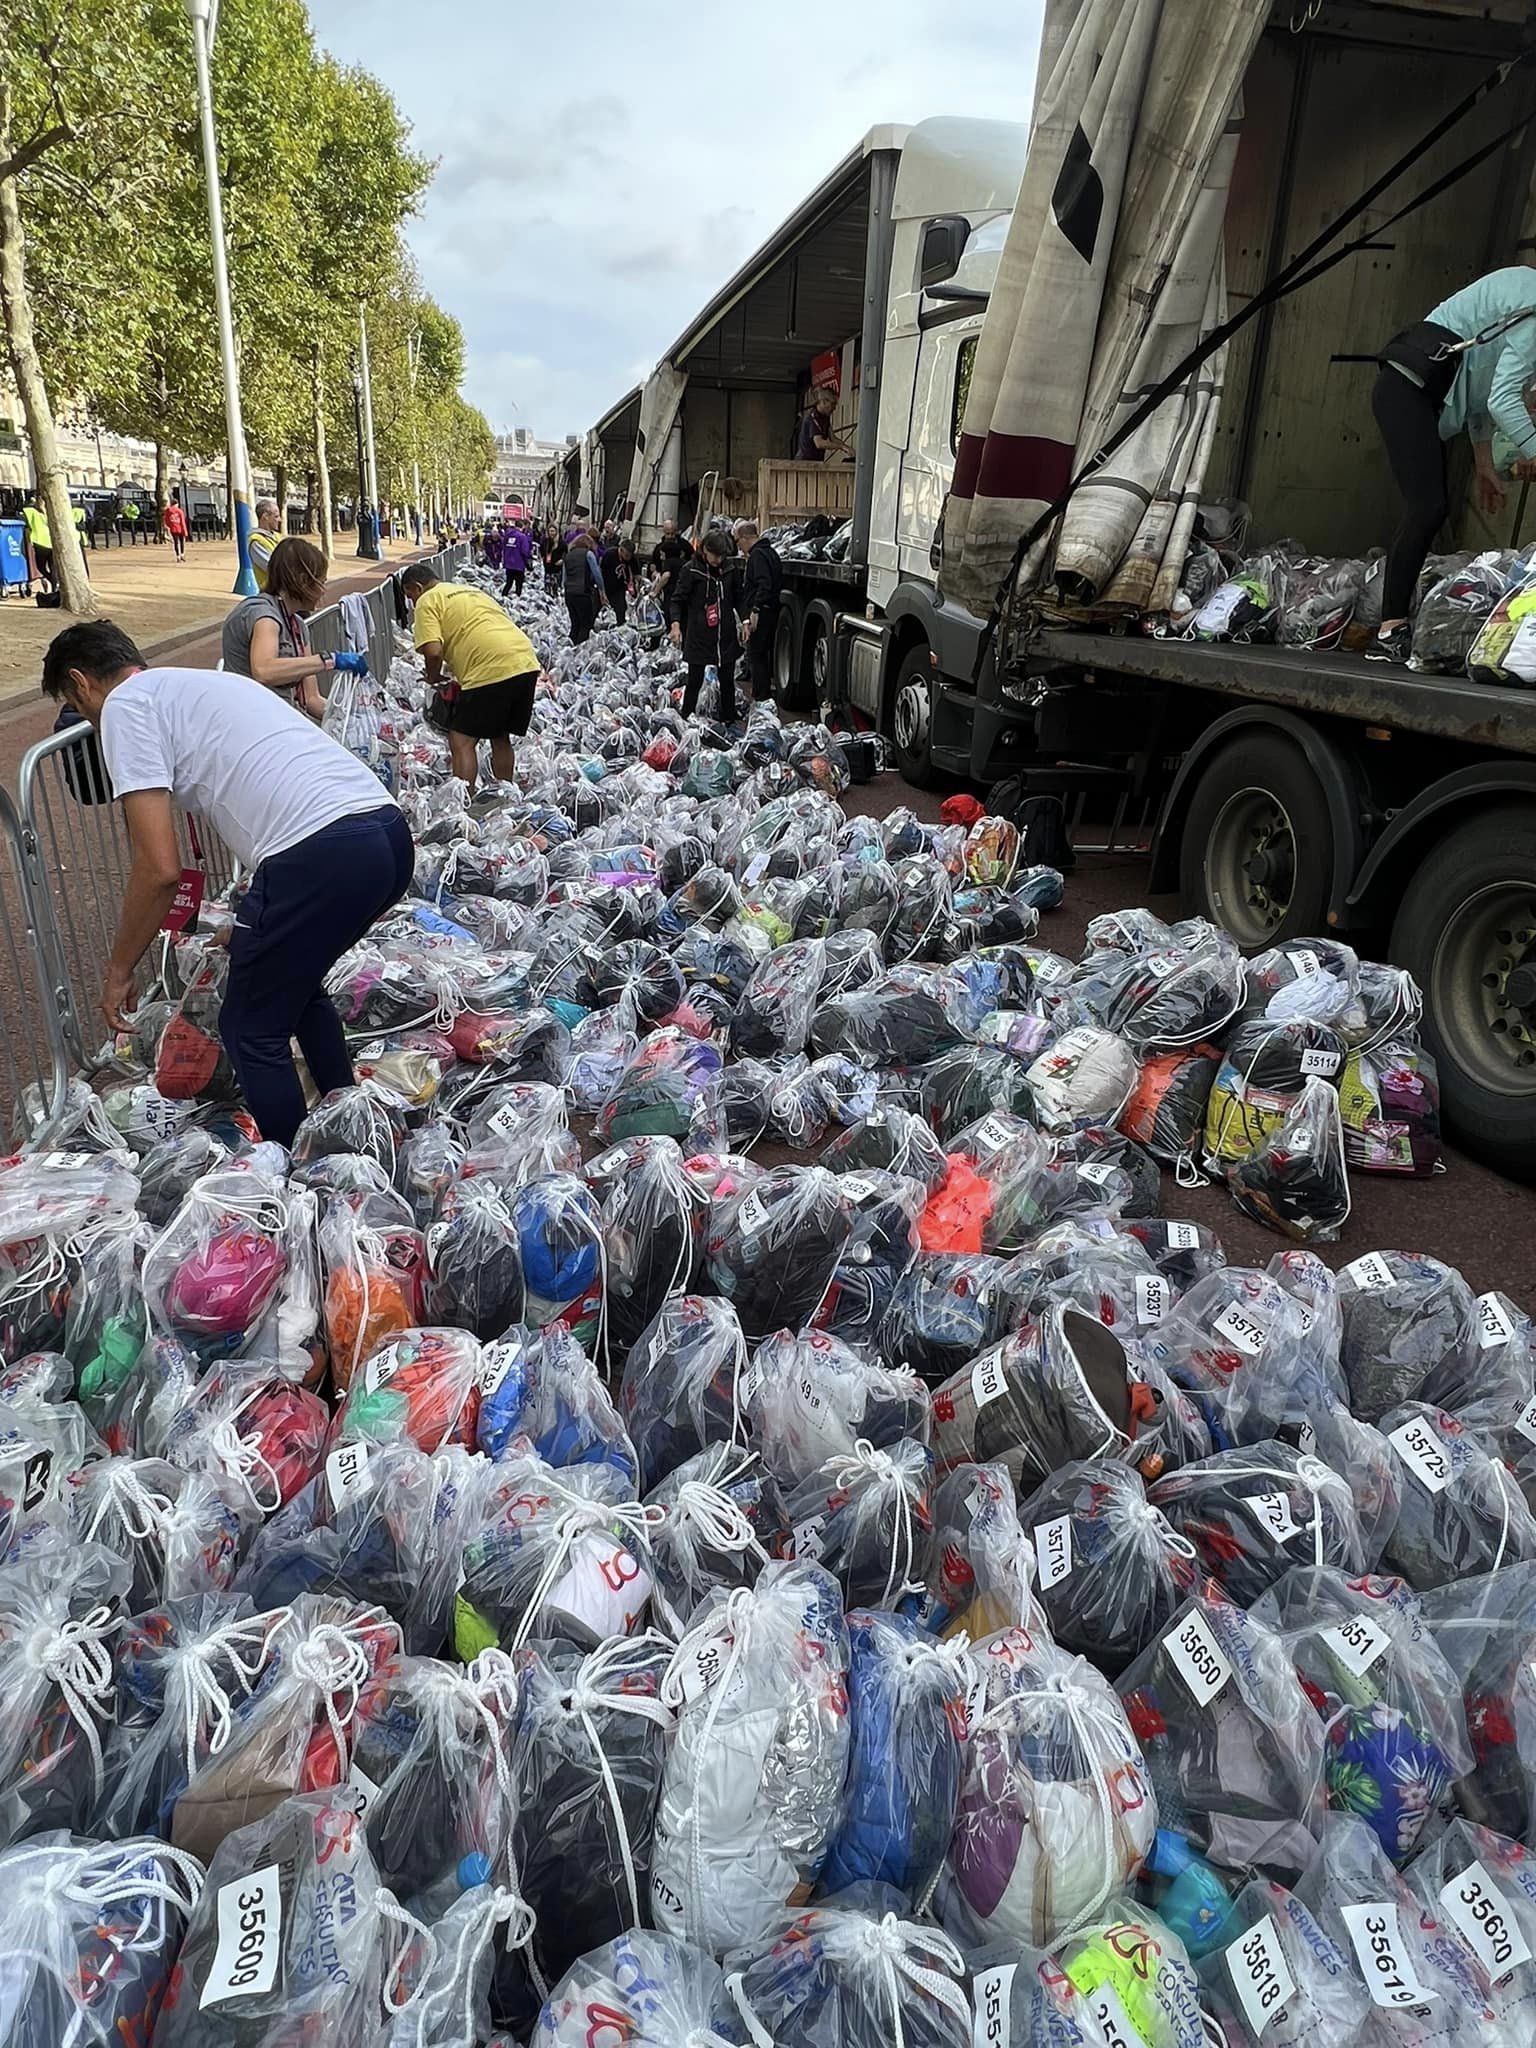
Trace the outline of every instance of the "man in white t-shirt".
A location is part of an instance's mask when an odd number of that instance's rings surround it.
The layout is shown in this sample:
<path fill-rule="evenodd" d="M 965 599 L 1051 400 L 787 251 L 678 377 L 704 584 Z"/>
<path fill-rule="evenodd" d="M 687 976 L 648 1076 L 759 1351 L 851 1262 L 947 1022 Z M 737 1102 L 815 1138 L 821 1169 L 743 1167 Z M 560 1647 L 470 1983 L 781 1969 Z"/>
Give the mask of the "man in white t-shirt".
<path fill-rule="evenodd" d="M 414 847 L 403 815 L 368 768 L 276 694 L 247 678 L 197 669 L 147 668 L 132 641 L 109 620 L 75 625 L 55 637 L 44 658 L 43 689 L 97 727 L 104 763 L 127 824 L 134 857 L 102 993 L 101 1010 L 113 1031 L 123 1029 L 133 997 L 133 970 L 164 924 L 182 876 L 175 809 L 193 812 L 217 831 L 253 878 L 237 909 L 220 1030 L 250 1110 L 265 1138 L 289 1145 L 306 1109 L 290 1051 L 295 1037 L 323 1094 L 354 1080 L 342 1027 L 323 985 L 332 966 L 404 892 L 413 872 Z"/>

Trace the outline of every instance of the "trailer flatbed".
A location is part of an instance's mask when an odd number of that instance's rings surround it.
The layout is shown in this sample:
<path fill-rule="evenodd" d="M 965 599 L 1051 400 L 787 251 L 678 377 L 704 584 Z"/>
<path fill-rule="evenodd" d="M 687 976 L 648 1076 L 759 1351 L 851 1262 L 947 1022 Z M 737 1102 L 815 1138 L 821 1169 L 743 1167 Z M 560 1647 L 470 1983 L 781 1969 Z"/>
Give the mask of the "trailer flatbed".
<path fill-rule="evenodd" d="M 1422 674 L 1348 654 L 1325 654 L 1300 649 L 1046 628 L 1031 642 L 1031 653 L 1077 667 L 1108 670 L 1251 701 L 1257 699 L 1316 714 L 1536 756 L 1536 691 L 1475 683 L 1463 677 Z"/>

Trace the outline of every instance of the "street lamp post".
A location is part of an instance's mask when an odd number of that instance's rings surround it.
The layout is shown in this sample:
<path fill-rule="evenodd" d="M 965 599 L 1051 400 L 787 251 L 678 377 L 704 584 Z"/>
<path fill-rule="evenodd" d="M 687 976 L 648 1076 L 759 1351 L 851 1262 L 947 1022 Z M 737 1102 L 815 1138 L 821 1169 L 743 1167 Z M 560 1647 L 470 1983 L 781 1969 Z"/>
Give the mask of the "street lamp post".
<path fill-rule="evenodd" d="M 253 523 L 250 476 L 239 389 L 211 91 L 210 54 L 216 27 L 215 0 L 184 0 L 193 31 L 202 147 L 224 389 L 230 489 L 237 554 L 236 595 L 248 597 L 258 593 L 250 561 L 249 544 Z"/>
<path fill-rule="evenodd" d="M 379 549 L 368 504 L 368 489 L 364 440 L 364 384 L 360 368 L 354 365 L 352 375 L 357 458 L 358 489 L 356 509 L 357 543 L 356 553 L 361 559 L 375 560 L 379 558 Z"/>
<path fill-rule="evenodd" d="M 379 502 L 371 387 L 371 378 L 365 308 L 360 300 L 358 309 L 359 327 L 359 363 L 366 467 L 366 482 L 365 495 L 368 503 L 371 547 L 371 558 L 378 559 L 380 552 L 378 537 Z"/>

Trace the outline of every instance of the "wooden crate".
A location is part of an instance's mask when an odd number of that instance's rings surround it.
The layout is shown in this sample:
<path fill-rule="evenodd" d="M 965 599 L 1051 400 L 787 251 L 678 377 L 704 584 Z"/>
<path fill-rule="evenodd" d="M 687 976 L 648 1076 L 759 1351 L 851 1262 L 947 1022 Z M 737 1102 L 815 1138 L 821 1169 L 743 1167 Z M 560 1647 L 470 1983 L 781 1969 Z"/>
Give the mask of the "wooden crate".
<path fill-rule="evenodd" d="M 763 530 L 782 524 L 800 522 L 820 512 L 835 523 L 852 515 L 855 467 L 850 463 L 832 464 L 763 458 L 758 469 L 758 523 Z"/>

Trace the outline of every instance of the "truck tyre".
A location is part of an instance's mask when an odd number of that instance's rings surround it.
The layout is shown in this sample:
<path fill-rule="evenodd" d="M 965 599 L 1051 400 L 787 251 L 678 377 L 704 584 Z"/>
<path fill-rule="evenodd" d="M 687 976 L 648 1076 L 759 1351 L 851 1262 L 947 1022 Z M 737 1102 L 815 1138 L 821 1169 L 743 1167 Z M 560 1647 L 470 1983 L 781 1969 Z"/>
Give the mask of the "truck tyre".
<path fill-rule="evenodd" d="M 835 649 L 836 615 L 832 605 L 823 599 L 814 599 L 805 607 L 798 698 L 791 703 L 791 708 L 819 716 L 821 707 L 831 701 L 832 665 Z"/>
<path fill-rule="evenodd" d="M 787 590 L 782 599 L 776 627 L 772 663 L 772 676 L 775 699 L 782 710 L 793 710 L 799 686 L 799 665 L 804 613 L 801 599 Z"/>
<path fill-rule="evenodd" d="M 934 680 L 929 647 L 924 641 L 907 652 L 896 673 L 892 701 L 891 733 L 899 770 L 908 784 L 921 789 L 935 788 L 942 779 L 932 760 L 932 705 Z"/>
<path fill-rule="evenodd" d="M 1391 958 L 1414 975 L 1425 995 L 1425 1036 L 1439 1064 L 1443 1114 L 1447 1127 L 1477 1158 L 1522 1181 L 1536 1180 L 1536 808 L 1514 802 L 1470 818 L 1449 830 L 1422 862 L 1403 893 L 1391 940 Z"/>
<path fill-rule="evenodd" d="M 1274 734 L 1256 733 L 1225 744 L 1202 769 L 1187 808 L 1180 843 L 1180 887 L 1187 904 L 1226 930 L 1244 949 L 1257 950 L 1323 930 L 1332 887 L 1334 851 L 1332 822 L 1323 786 L 1298 746 Z"/>

